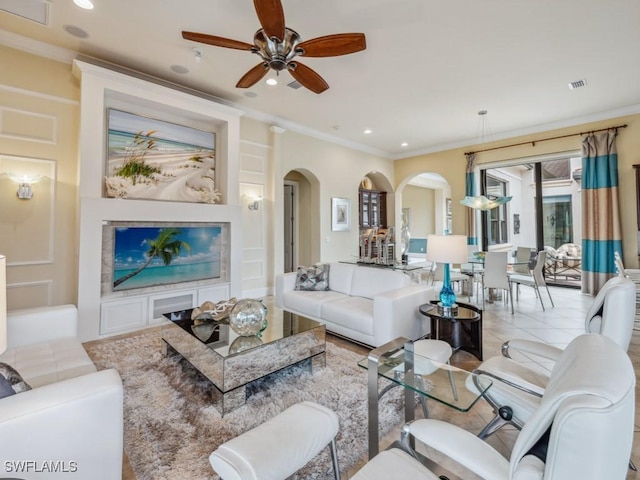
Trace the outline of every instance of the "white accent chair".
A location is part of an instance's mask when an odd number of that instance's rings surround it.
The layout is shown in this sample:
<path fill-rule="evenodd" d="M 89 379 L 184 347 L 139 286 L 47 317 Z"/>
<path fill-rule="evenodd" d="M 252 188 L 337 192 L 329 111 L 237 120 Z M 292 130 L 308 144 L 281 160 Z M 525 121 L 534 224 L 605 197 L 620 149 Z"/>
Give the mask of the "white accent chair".
<path fill-rule="evenodd" d="M 76 335 L 78 320 L 76 307 L 72 305 L 37 308 L 8 312 L 7 319 L 8 348 L 0 357 L 0 361 L 15 368 L 33 389 L 0 399 L 0 450 L 5 472 L 9 462 L 34 461 L 42 468 L 43 462 L 66 462 L 64 467 L 78 470 L 67 475 L 100 480 L 121 480 L 123 453 L 123 387 L 119 374 L 114 370 L 97 371 Z M 60 478 L 61 474 L 55 472 L 30 474 L 13 470 L 20 478 L 39 479 Z"/>
<path fill-rule="evenodd" d="M 436 480 L 455 477 L 426 467 L 417 459 L 425 459 L 409 447 L 409 436 L 442 453 L 484 479 L 499 480 L 564 480 L 568 479 L 597 480 L 605 478 L 625 479 L 633 441 L 635 398 L 635 374 L 630 360 L 622 348 L 603 335 L 582 335 L 574 340 L 562 353 L 552 372 L 540 405 L 517 437 L 508 460 L 487 443 L 470 433 L 454 425 L 436 419 L 421 419 L 404 426 L 402 442 L 403 449 L 394 448 L 381 452 L 353 476 L 351 480 L 386 480 L 392 478 L 409 478 L 417 480 Z M 427 458 L 426 463 L 435 464 Z"/>
<path fill-rule="evenodd" d="M 556 362 L 561 357 L 563 350 L 554 346 L 541 342 L 521 339 L 512 339 L 502 345 L 502 356 L 495 356 L 483 362 L 475 371 L 478 375 L 475 379 L 481 383 L 486 379 L 492 379 L 493 385 L 483 396 L 494 410 L 495 417 L 479 434 L 479 438 L 486 438 L 506 424 L 510 424 L 518 428 L 522 428 L 540 405 L 540 399 L 544 393 L 549 381 L 549 375 L 541 369 L 535 370 L 511 358 L 511 351 L 515 350 L 525 355 L 532 355 Z M 635 287 L 632 281 L 618 275 L 607 281 L 596 297 L 585 317 L 585 332 L 598 334 L 610 338 L 625 351 L 629 348 L 635 317 Z M 477 385 L 467 381 L 467 387 L 473 391 L 479 391 Z"/>
<path fill-rule="evenodd" d="M 554 303 L 544 277 L 544 272 L 543 272 L 546 260 L 546 251 L 540 251 L 537 257 L 536 264 L 530 275 L 528 274 L 513 274 L 509 276 L 510 291 L 514 283 L 516 286 L 516 301 L 519 297 L 519 286 L 522 285 L 532 287 L 535 291 L 537 297 L 540 301 L 543 311 L 545 311 L 545 306 L 540 293 L 540 287 L 544 286 L 546 288 L 547 294 L 551 302 L 552 307 L 554 307 Z"/>

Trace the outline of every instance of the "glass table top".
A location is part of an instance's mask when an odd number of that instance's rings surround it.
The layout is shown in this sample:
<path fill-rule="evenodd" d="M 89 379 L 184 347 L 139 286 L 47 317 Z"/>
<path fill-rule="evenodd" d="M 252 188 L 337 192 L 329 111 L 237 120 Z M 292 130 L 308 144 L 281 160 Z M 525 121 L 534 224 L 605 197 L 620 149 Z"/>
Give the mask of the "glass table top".
<path fill-rule="evenodd" d="M 227 318 L 217 321 L 211 321 L 205 322 L 192 319 L 191 315 L 192 309 L 163 314 L 168 320 L 165 324 L 165 328 L 179 327 L 190 335 L 206 345 L 220 355 L 225 358 L 249 349 L 275 342 L 322 326 L 320 322 L 277 308 L 273 307 L 268 310 L 267 318 L 268 322 L 266 329 L 258 336 L 241 337 L 231 329 Z"/>
<path fill-rule="evenodd" d="M 377 368 L 379 377 L 381 377 L 448 406 L 462 412 L 468 412 L 482 396 L 485 391 L 491 387 L 492 383 L 483 379 L 483 387 L 479 394 L 471 392 L 465 385 L 468 381 L 472 382 L 475 374 L 447 364 L 413 353 L 413 369 L 411 369 L 411 353 L 403 348 L 397 348 L 377 356 L 374 350 L 370 356 L 359 361 L 358 365 L 364 369 Z M 405 370 L 411 373 L 406 375 Z"/>

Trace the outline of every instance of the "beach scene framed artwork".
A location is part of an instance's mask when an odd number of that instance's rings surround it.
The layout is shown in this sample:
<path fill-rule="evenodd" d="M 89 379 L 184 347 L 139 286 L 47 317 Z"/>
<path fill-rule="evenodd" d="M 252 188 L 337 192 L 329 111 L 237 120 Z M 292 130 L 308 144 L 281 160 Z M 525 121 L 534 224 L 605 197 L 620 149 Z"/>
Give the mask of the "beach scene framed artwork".
<path fill-rule="evenodd" d="M 105 195 L 109 198 L 143 199 L 200 203 L 219 203 L 221 196 L 216 187 L 216 176 L 215 133 L 142 116 L 110 108 L 107 113 L 107 154 L 105 184 Z"/>
<path fill-rule="evenodd" d="M 221 272 L 221 258 L 222 248 L 221 241 L 222 225 L 200 226 L 185 226 L 177 224 L 170 226 L 158 227 L 154 226 L 120 227 L 115 228 L 113 255 L 113 292 L 117 291 L 200 280 L 220 278 Z"/>

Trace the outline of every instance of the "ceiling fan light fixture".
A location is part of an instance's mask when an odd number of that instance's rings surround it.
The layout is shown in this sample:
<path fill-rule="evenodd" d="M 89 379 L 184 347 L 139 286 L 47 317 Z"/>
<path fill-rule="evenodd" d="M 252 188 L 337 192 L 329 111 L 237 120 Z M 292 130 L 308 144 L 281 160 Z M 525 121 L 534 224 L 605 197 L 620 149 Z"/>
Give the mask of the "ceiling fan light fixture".
<path fill-rule="evenodd" d="M 90 10 L 94 8 L 94 6 L 91 0 L 73 0 L 74 4 L 75 4 L 79 7 L 85 9 Z"/>
<path fill-rule="evenodd" d="M 268 85 L 273 86 L 277 85 L 278 83 L 277 79 L 272 77 L 271 77 L 267 79 L 265 83 Z"/>

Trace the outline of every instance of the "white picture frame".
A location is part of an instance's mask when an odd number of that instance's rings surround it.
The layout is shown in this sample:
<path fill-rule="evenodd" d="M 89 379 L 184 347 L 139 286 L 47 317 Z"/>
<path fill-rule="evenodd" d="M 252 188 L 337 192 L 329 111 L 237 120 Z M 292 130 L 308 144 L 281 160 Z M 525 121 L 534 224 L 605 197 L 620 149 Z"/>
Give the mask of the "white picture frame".
<path fill-rule="evenodd" d="M 346 198 L 336 197 L 332 197 L 332 231 L 349 231 L 351 228 L 351 223 L 350 200 Z"/>

